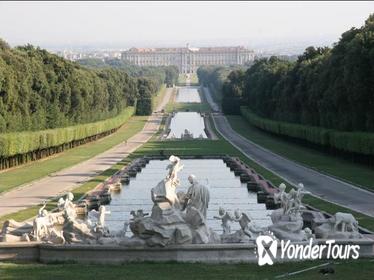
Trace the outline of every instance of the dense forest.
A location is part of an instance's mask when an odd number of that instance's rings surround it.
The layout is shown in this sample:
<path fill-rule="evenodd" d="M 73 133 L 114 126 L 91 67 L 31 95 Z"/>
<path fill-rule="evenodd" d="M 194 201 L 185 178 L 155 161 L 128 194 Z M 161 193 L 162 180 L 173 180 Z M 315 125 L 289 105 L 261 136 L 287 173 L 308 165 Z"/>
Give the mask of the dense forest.
<path fill-rule="evenodd" d="M 245 71 L 249 67 L 248 65 L 244 66 L 237 65 L 233 66 L 217 66 L 211 65 L 213 66 L 202 66 L 198 68 L 197 73 L 198 78 L 201 85 L 205 86 L 210 88 L 210 90 L 222 99 L 221 93 L 223 85 L 227 78 L 230 73 L 236 71 Z"/>
<path fill-rule="evenodd" d="M 179 75 L 176 68 L 169 67 L 161 68 L 127 68 L 108 65 L 104 67 L 86 67 L 74 62 L 68 61 L 39 48 L 29 45 L 12 48 L 4 41 L 0 39 L 0 169 L 9 168 L 33 160 L 39 159 L 75 146 L 92 141 L 115 131 L 135 112 L 140 115 L 148 115 L 152 113 L 152 99 L 164 83 L 172 85 Z"/>
<path fill-rule="evenodd" d="M 138 96 L 136 110 L 136 115 L 148 115 L 152 113 L 152 97 L 160 88 L 162 84 L 166 84 L 167 87 L 171 87 L 177 83 L 179 72 L 177 66 L 161 66 L 157 67 L 153 66 L 138 66 L 126 63 L 125 61 L 118 59 L 106 59 L 104 60 L 92 58 L 84 59 L 76 61 L 80 64 L 89 68 L 96 69 L 114 69 L 126 72 L 132 77 L 138 79 Z"/>
<path fill-rule="evenodd" d="M 225 113 L 234 114 L 242 114 L 253 124 L 265 130 L 281 135 L 304 140 L 330 148 L 356 153 L 370 155 L 374 155 L 374 89 L 374 15 L 370 15 L 361 28 L 352 28 L 342 34 L 340 39 L 332 48 L 322 47 L 308 47 L 302 55 L 295 61 L 274 57 L 258 59 L 248 70 L 235 70 L 228 74 L 222 85 L 221 90 L 223 94 L 222 107 Z"/>
<path fill-rule="evenodd" d="M 11 48 L 2 40 L 0 46 L 0 133 L 7 132 L 49 129 L 97 121 L 117 116 L 128 106 L 133 106 L 138 95 L 137 80 L 131 77 L 127 73 L 113 69 L 91 70 L 47 52 L 47 51 L 29 45 L 15 48 Z"/>
<path fill-rule="evenodd" d="M 341 39 L 331 48 L 321 48 L 309 47 L 294 63 L 274 57 L 257 60 L 252 67 L 244 73 L 240 71 L 230 74 L 224 92 L 227 96 L 240 98 L 243 105 L 247 105 L 255 113 L 262 117 L 283 121 L 335 129 L 343 131 L 374 131 L 374 89 L 373 85 L 374 79 L 374 14 L 366 20 L 365 25 L 358 29 L 353 28 L 342 34 Z"/>
<path fill-rule="evenodd" d="M 172 86 L 176 84 L 178 80 L 179 72 L 177 66 L 139 66 L 130 64 L 123 60 L 112 58 L 103 60 L 94 58 L 88 58 L 76 61 L 80 64 L 87 67 L 95 69 L 100 68 L 112 68 L 122 70 L 129 74 L 131 76 L 137 78 L 146 78 L 149 80 L 153 80 L 157 87 L 160 87 L 160 85 L 165 83 L 168 86 Z"/>
<path fill-rule="evenodd" d="M 79 64 L 65 60 L 44 50 L 30 45 L 13 48 L 9 47 L 6 42 L 0 40 L 0 133 L 6 132 L 38 130 L 55 128 L 97 121 L 117 116 L 128 106 L 134 106 L 137 99 L 142 104 L 159 90 L 162 84 L 166 83 L 170 85 L 174 84 L 178 77 L 178 71 L 176 67 L 139 67 L 126 65 L 120 61 L 113 60 L 102 67 L 97 67 L 90 69 Z M 137 114 L 151 114 L 151 109 L 145 112 L 137 108 Z"/>
<path fill-rule="evenodd" d="M 237 65 L 233 66 L 203 66 L 198 68 L 197 73 L 198 78 L 200 83 L 204 86 L 209 87 L 210 91 L 217 100 L 217 102 L 221 103 L 223 111 L 228 114 L 238 114 L 231 108 L 240 108 L 240 104 L 241 100 L 239 100 L 232 95 L 226 95 L 224 88 L 227 84 L 227 79 L 232 75 L 238 73 L 244 73 L 245 71 L 250 65 Z"/>

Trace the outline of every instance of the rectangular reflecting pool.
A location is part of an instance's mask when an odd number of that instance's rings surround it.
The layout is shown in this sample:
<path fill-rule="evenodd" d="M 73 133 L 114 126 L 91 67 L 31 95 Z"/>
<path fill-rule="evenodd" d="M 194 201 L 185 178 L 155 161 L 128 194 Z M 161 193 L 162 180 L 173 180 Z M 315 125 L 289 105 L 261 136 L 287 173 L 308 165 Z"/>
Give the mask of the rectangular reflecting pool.
<path fill-rule="evenodd" d="M 204 119 L 199 113 L 195 112 L 177 112 L 172 118 L 170 124 L 170 131 L 167 137 L 168 139 L 177 138 L 183 138 L 182 135 L 184 135 L 186 129 L 191 135 L 192 133 L 192 138 L 207 138 L 205 130 L 205 126 Z"/>
<path fill-rule="evenodd" d="M 183 103 L 201 103 L 201 100 L 200 95 L 198 91 L 198 87 L 194 86 L 186 86 L 178 89 L 178 92 L 176 98 L 176 102 Z"/>
<path fill-rule="evenodd" d="M 210 200 L 207 217 L 209 226 L 218 233 L 222 233 L 221 221 L 213 218 L 218 212 L 219 207 L 221 206 L 233 213 L 236 208 L 251 216 L 258 226 L 267 226 L 271 224 L 270 217 L 266 214 L 270 214 L 273 210 L 267 210 L 264 204 L 258 204 L 256 193 L 251 193 L 247 191 L 246 184 L 240 182 L 239 177 L 236 177 L 221 159 L 182 159 L 181 162 L 184 166 L 183 170 L 178 174 L 180 181 L 180 185 L 176 190 L 186 192 L 190 184 L 187 179 L 190 174 L 194 174 L 197 178 L 199 182 L 209 187 L 210 191 Z M 125 222 L 131 218 L 130 211 L 133 210 L 143 209 L 146 213 L 150 213 L 153 205 L 151 198 L 151 188 L 155 187 L 159 181 L 165 177 L 167 172 L 166 168 L 169 163 L 169 160 L 151 160 L 136 177 L 131 179 L 129 185 L 124 185 L 120 193 L 113 193 L 111 203 L 107 205 L 107 209 L 111 213 L 106 215 L 106 224 L 110 231 L 114 231 L 121 230 Z M 239 229 L 238 223 L 234 222 L 231 225 L 232 232 Z"/>

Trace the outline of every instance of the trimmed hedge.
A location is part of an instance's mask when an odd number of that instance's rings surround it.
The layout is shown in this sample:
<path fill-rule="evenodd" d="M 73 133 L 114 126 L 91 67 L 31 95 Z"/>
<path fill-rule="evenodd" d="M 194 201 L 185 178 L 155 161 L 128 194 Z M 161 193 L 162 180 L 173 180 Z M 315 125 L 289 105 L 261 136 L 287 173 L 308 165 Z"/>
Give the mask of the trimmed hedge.
<path fill-rule="evenodd" d="M 0 134 L 0 157 L 5 158 L 11 157 L 15 155 L 24 154 L 31 152 L 59 146 L 75 141 L 87 138 L 92 136 L 101 134 L 119 127 L 129 119 L 134 113 L 134 107 L 129 107 L 116 117 L 101 121 L 62 128 L 44 130 L 38 131 L 20 132 Z"/>
<path fill-rule="evenodd" d="M 347 152 L 356 153 L 366 155 L 374 155 L 374 133 L 356 132 L 341 132 L 336 130 L 290 123 L 272 120 L 260 117 L 255 114 L 249 109 L 246 107 L 241 107 L 241 114 L 249 123 L 257 127 L 266 131 L 281 135 L 303 140 L 326 147 L 329 147 Z"/>
<path fill-rule="evenodd" d="M 374 155 L 374 133 L 354 132 L 345 132 L 333 131 L 329 136 L 329 141 L 331 146 L 337 149 L 345 151 L 358 153 L 366 155 Z"/>

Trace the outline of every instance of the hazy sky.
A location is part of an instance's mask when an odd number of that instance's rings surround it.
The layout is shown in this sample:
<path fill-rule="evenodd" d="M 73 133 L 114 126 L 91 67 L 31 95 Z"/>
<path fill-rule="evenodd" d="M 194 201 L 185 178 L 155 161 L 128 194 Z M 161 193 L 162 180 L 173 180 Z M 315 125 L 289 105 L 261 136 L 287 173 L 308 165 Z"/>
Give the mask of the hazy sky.
<path fill-rule="evenodd" d="M 88 46 L 92 45 L 124 47 L 137 46 L 167 46 L 184 45 L 188 42 L 193 46 L 206 45 L 238 45 L 255 46 L 268 43 L 287 44 L 306 41 L 311 42 L 332 42 L 337 41 L 341 33 L 352 27 L 360 27 L 370 13 L 374 13 L 374 2 L 0 2 L 0 36 L 12 45 L 30 43 L 44 47 L 53 46 Z"/>

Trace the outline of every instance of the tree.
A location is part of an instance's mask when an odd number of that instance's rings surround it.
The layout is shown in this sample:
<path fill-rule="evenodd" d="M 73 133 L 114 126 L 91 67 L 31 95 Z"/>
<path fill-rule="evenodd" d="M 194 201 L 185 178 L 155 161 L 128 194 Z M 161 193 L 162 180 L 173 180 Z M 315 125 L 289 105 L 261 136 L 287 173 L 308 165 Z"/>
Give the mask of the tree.
<path fill-rule="evenodd" d="M 152 112 L 152 96 L 151 83 L 149 80 L 145 79 L 139 79 L 138 82 L 138 89 L 139 95 L 136 106 L 136 114 L 139 115 L 150 115 Z"/>

